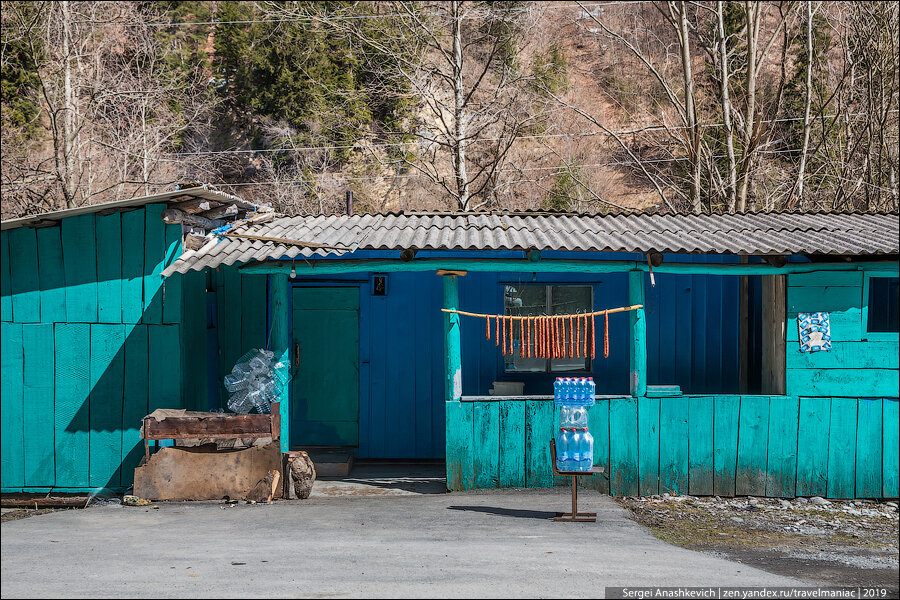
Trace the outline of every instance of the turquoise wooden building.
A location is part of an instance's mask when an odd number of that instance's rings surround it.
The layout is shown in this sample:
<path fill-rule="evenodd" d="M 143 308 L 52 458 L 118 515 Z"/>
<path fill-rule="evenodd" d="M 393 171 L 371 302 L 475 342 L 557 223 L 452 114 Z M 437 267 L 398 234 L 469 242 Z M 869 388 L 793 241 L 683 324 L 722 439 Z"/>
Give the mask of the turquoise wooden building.
<path fill-rule="evenodd" d="M 2 225 L 2 492 L 126 490 L 141 454 L 140 418 L 157 407 L 216 408 L 226 403 L 221 380 L 239 356 L 251 348 L 270 347 L 290 366 L 282 410 L 282 447 L 337 446 L 350 449 L 360 459 L 444 459 L 451 490 L 554 485 L 547 445 L 555 429 L 551 382 L 556 376 L 591 375 L 597 383 L 598 402 L 590 411 L 596 463 L 604 465 L 611 478 L 598 477 L 588 485 L 614 495 L 669 493 L 882 498 L 898 497 L 898 218 L 896 214 L 588 215 L 513 213 L 280 216 L 226 194 L 199 187 L 149 197 L 5 221 Z M 643 309 L 610 316 L 610 355 L 547 360 L 505 356 L 485 336 L 485 321 L 440 312 L 441 307 L 488 314 L 532 315 L 599 310 L 637 304 Z M 800 352 L 798 314 L 828 312 L 833 346 L 828 351 Z M 521 396 L 491 396 L 496 381 L 522 383 Z"/>

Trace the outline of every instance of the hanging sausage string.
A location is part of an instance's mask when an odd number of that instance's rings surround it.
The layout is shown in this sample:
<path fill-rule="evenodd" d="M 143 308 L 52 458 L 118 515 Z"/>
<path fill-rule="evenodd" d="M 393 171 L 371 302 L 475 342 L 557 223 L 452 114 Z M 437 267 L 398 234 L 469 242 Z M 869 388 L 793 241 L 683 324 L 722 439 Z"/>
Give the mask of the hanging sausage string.
<path fill-rule="evenodd" d="M 630 306 L 578 314 L 521 316 L 481 314 L 442 308 L 442 312 L 481 318 L 485 318 L 485 340 L 491 340 L 491 320 L 494 320 L 493 334 L 495 343 L 504 355 L 517 355 L 523 358 L 550 358 L 555 359 L 588 357 L 592 359 L 596 358 L 596 331 L 595 316 L 604 316 L 603 329 L 603 358 L 609 358 L 609 314 L 640 309 L 643 305 Z M 518 350 L 515 343 L 516 332 L 516 321 L 518 321 Z"/>

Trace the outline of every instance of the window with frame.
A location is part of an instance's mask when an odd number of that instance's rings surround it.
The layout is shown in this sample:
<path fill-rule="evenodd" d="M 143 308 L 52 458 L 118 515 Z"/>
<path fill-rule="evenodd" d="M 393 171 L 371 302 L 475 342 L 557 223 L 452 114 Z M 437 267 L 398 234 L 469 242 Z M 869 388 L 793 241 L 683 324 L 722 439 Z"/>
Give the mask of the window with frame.
<path fill-rule="evenodd" d="M 542 316 L 562 314 L 577 314 L 591 312 L 593 308 L 593 288 L 589 285 L 553 285 L 517 284 L 504 286 L 504 314 L 508 316 Z M 551 359 L 547 358 L 530 358 L 518 356 L 521 345 L 520 331 L 519 327 L 513 327 L 513 342 L 514 354 L 504 356 L 504 372 L 562 373 L 591 372 L 590 358 L 576 355 L 572 358 Z M 571 332 L 566 331 L 567 339 Z"/>
<path fill-rule="evenodd" d="M 868 280 L 867 317 L 865 325 L 867 333 L 895 333 L 900 331 L 900 278 L 894 277 L 871 276 Z"/>

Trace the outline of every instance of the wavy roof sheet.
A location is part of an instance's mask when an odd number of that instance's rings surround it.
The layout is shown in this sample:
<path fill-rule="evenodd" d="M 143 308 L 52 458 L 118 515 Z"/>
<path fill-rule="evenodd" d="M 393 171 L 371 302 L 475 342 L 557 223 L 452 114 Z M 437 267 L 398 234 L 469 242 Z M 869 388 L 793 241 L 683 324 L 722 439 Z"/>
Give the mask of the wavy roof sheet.
<path fill-rule="evenodd" d="M 718 215 L 619 214 L 615 215 L 519 214 L 488 214 L 436 215 L 391 213 L 377 214 L 281 217 L 267 223 L 240 228 L 239 234 L 289 239 L 299 242 L 300 246 L 236 238 L 212 240 L 199 250 L 187 250 L 164 274 L 261 260 L 346 254 L 344 250 L 303 247 L 302 242 L 344 247 L 352 250 L 452 250 L 545 250 L 749 254 L 794 254 L 873 255 L 899 253 L 898 215 L 862 213 L 758 213 Z"/>

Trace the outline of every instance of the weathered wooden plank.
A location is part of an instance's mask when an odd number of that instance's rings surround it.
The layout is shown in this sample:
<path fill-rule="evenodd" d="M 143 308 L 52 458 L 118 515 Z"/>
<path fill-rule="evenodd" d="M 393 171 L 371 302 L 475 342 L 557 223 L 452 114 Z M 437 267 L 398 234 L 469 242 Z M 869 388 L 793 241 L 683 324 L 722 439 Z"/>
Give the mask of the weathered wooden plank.
<path fill-rule="evenodd" d="M 500 434 L 500 406 L 497 402 L 482 403 L 474 403 L 474 482 L 476 488 L 494 488 L 499 486 Z"/>
<path fill-rule="evenodd" d="M 252 414 L 240 415 L 230 414 L 222 417 L 206 417 L 202 419 L 195 417 L 169 417 L 159 421 L 155 418 L 150 418 L 146 420 L 147 433 L 148 439 L 183 439 L 224 436 L 253 437 L 269 436 L 272 432 L 273 422 L 273 414 Z"/>
<path fill-rule="evenodd" d="M 56 486 L 64 488 L 89 488 L 89 434 L 90 430 L 89 415 L 89 398 L 91 389 L 90 366 L 90 325 L 85 323 L 59 323 L 54 326 L 55 365 L 55 402 L 54 427 L 56 474 Z M 85 307 L 81 302 L 69 304 L 67 295 L 67 311 L 71 308 L 80 315 Z"/>
<path fill-rule="evenodd" d="M 610 442 L 609 399 L 597 399 L 593 407 L 588 408 L 589 430 L 594 440 L 594 451 L 593 462 L 594 466 L 600 466 L 606 469 L 604 473 L 581 478 L 578 484 L 585 488 L 596 490 L 604 494 L 610 494 Z"/>
<path fill-rule="evenodd" d="M 882 451 L 883 437 L 882 426 L 883 408 L 881 399 L 861 398 L 858 403 L 856 445 L 855 486 L 855 498 L 880 498 L 882 491 L 882 468 L 883 460 Z"/>
<path fill-rule="evenodd" d="M 857 309 L 861 306 L 862 296 L 862 273 L 859 272 L 859 286 L 789 287 L 787 291 L 787 312 L 792 315 L 801 312 L 831 312 L 840 313 L 850 310 Z"/>
<path fill-rule="evenodd" d="M 660 423 L 665 425 L 660 428 L 659 466 L 660 491 L 680 495 L 687 494 L 689 488 L 688 469 L 689 459 L 688 452 L 689 430 L 688 426 L 689 408 L 688 398 L 682 396 L 662 398 L 660 405 Z"/>
<path fill-rule="evenodd" d="M 0 234 L 0 321 L 7 322 L 12 322 L 12 297 L 10 275 L 9 252 L 9 232 L 3 230 Z"/>
<path fill-rule="evenodd" d="M 37 230 L 38 257 L 40 290 L 41 321 L 45 323 L 66 322 L 66 306 L 65 271 L 62 250 L 61 227 L 45 227 Z"/>
<path fill-rule="evenodd" d="M 242 353 L 254 348 L 260 348 L 265 347 L 266 341 L 266 277 L 242 277 L 241 286 L 241 312 L 240 316 L 241 330 L 241 343 Z"/>
<path fill-rule="evenodd" d="M 689 397 L 689 441 L 688 445 L 689 463 L 689 493 L 693 495 L 712 495 L 714 491 L 714 454 L 715 450 L 714 437 L 715 422 L 714 415 L 715 398 L 711 396 Z"/>
<path fill-rule="evenodd" d="M 163 281 L 163 323 L 178 323 L 182 322 L 183 306 L 183 289 L 184 276 L 180 274 L 174 274 Z M 164 267 L 168 267 L 181 255 L 182 233 L 180 225 L 167 225 L 164 230 L 166 248 L 165 252 Z M 257 314 L 261 306 L 265 316 L 265 278 L 254 278 L 260 280 L 264 290 L 260 298 L 261 305 L 253 307 Z"/>
<path fill-rule="evenodd" d="M 766 495 L 770 497 L 791 497 L 795 496 L 797 465 L 799 402 L 797 397 L 770 397 L 769 412 L 769 420 Z"/>
<path fill-rule="evenodd" d="M 141 324 L 127 326 L 128 331 L 124 347 L 125 359 L 124 378 L 124 401 L 121 426 L 122 434 L 122 451 L 123 459 L 121 475 L 121 485 L 125 487 L 133 484 L 134 470 L 138 465 L 144 453 L 143 443 L 140 434 L 141 420 L 149 413 L 148 406 L 150 372 L 148 326 Z"/>
<path fill-rule="evenodd" d="M 98 319 L 97 269 L 97 259 L 95 229 L 95 217 L 92 213 L 63 219 L 61 225 L 61 234 L 65 274 L 66 314 L 68 323 L 95 323 Z"/>
<path fill-rule="evenodd" d="M 769 397 L 763 396 L 741 396 L 735 490 L 736 495 L 765 495 L 766 487 L 769 405 Z"/>
<path fill-rule="evenodd" d="M 791 395 L 826 396 L 848 396 L 889 397 L 897 392 L 900 381 L 900 372 L 897 368 L 879 369 L 824 369 L 786 369 L 787 393 Z"/>
<path fill-rule="evenodd" d="M 526 437 L 525 428 L 525 402 L 519 401 L 501 401 L 499 411 L 500 427 L 499 434 L 500 440 L 499 481 L 500 487 L 525 487 L 525 441 Z"/>
<path fill-rule="evenodd" d="M 120 324 L 92 324 L 91 328 L 90 369 L 90 382 L 91 386 L 89 406 L 90 440 L 90 487 L 95 488 L 119 488 L 121 479 L 119 469 L 122 463 L 122 423 L 124 392 L 124 360 L 125 326 Z M 157 373 L 167 373 L 164 369 Z"/>
<path fill-rule="evenodd" d="M 795 346 L 794 351 L 787 353 L 787 369 L 897 369 L 900 362 L 900 341 L 874 341 L 856 342 L 834 341 L 830 351 L 806 352 L 798 352 L 799 346 Z"/>
<path fill-rule="evenodd" d="M 54 344 L 52 324 L 35 324 L 22 326 L 22 350 L 24 361 L 24 392 L 23 413 L 25 486 L 34 487 L 52 487 L 55 483 L 54 436 Z M 6 404 L 4 393 L 4 420 Z M 4 337 L 4 353 L 7 342 Z"/>
<path fill-rule="evenodd" d="M 862 287 L 862 271 L 815 271 L 813 272 L 792 274 L 788 276 L 788 287 L 814 287 L 818 288 L 829 287 Z"/>
<path fill-rule="evenodd" d="M 161 219 L 161 214 L 166 205 L 156 204 L 145 205 L 143 287 L 143 306 L 142 322 L 146 324 L 161 324 L 163 320 L 163 279 L 161 275 L 165 262 L 166 252 L 165 225 Z"/>
<path fill-rule="evenodd" d="M 554 407 L 553 402 L 527 400 L 525 404 L 526 456 L 526 487 L 549 487 L 553 485 L 553 480 L 549 442 L 554 437 L 555 429 L 553 421 Z"/>
<path fill-rule="evenodd" d="M 40 292 L 38 266 L 37 240 L 35 230 L 28 227 L 21 227 L 9 231 L 9 263 L 11 283 L 13 321 L 20 323 L 29 323 L 40 322 Z"/>
<path fill-rule="evenodd" d="M 122 280 L 121 284 L 122 302 L 122 315 L 124 323 L 137 323 L 141 321 L 144 307 L 143 297 L 144 279 L 144 268 L 145 210 L 141 209 L 126 212 L 121 214 L 122 238 Z"/>
<path fill-rule="evenodd" d="M 96 217 L 98 294 L 98 318 L 101 323 L 122 323 L 122 261 L 123 257 L 122 240 L 122 221 L 119 213 Z"/>
<path fill-rule="evenodd" d="M 2 403 L 3 415 L 0 421 L 0 472 L 3 490 L 10 490 L 21 488 L 25 481 L 23 434 L 24 436 L 23 414 L 24 410 L 23 347 L 22 325 L 18 323 L 2 322 L 2 364 L 0 371 L 0 380 L 2 387 Z"/>
<path fill-rule="evenodd" d="M 149 327 L 148 333 L 149 345 L 149 372 L 151 376 L 149 380 L 149 403 L 148 410 L 151 412 L 157 408 L 183 408 L 183 400 L 181 395 L 182 385 L 182 368 L 180 334 L 180 325 L 159 325 Z M 156 376 L 157 373 L 166 373 L 165 377 Z"/>
<path fill-rule="evenodd" d="M 737 396 L 716 396 L 714 402 L 714 431 L 713 435 L 714 449 L 714 494 L 722 496 L 735 496 L 735 485 L 737 462 L 740 405 L 741 399 Z"/>
<path fill-rule="evenodd" d="M 828 447 L 831 406 L 831 398 L 799 398 L 796 492 L 796 496 L 824 496 L 826 492 L 828 459 Z"/>
<path fill-rule="evenodd" d="M 659 493 L 660 443 L 660 398 L 639 398 L 637 402 L 638 418 L 638 457 L 639 481 L 638 486 L 640 495 L 654 495 Z"/>
<path fill-rule="evenodd" d="M 633 398 L 619 398 L 610 400 L 609 410 L 610 434 L 610 483 L 611 493 L 616 496 L 636 495 L 638 491 L 638 440 L 635 434 L 637 430 L 637 401 Z"/>
<path fill-rule="evenodd" d="M 856 437 L 857 427 L 857 399 L 834 397 L 831 403 L 831 408 L 828 447 L 828 467 L 826 491 L 826 496 L 830 498 L 850 498 L 854 497 L 855 479 L 854 473 L 855 467 Z"/>
<path fill-rule="evenodd" d="M 446 453 L 447 487 L 452 491 L 460 491 L 472 489 L 474 485 L 474 451 L 473 446 L 474 424 L 472 403 L 465 403 L 450 401 L 445 403 L 446 417 Z"/>
<path fill-rule="evenodd" d="M 897 398 L 884 398 L 883 403 L 883 439 L 882 472 L 882 498 L 897 498 L 900 491 L 900 457 L 900 409 L 900 403 Z"/>

